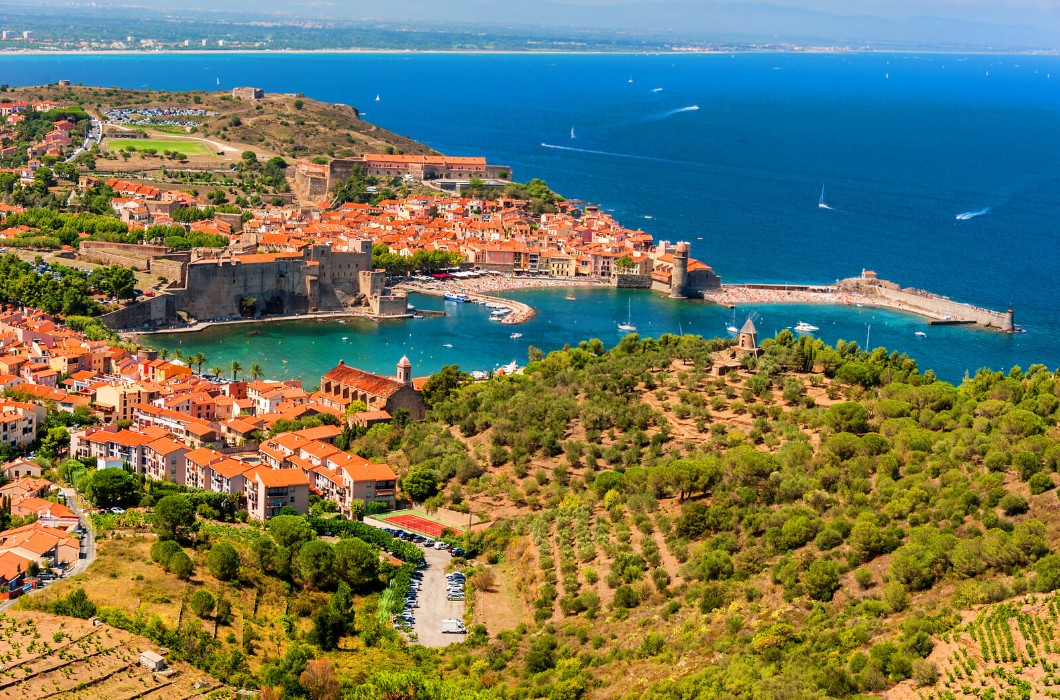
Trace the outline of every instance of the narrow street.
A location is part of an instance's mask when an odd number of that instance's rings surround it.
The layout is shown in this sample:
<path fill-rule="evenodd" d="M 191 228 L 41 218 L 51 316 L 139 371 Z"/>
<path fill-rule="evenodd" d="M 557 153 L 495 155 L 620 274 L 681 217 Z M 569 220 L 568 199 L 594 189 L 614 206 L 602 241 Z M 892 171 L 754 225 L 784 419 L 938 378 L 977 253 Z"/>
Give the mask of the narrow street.
<path fill-rule="evenodd" d="M 77 502 L 76 491 L 72 488 L 61 488 L 61 492 L 65 495 L 67 505 L 78 515 L 82 526 L 85 531 L 81 538 L 81 548 L 79 558 L 71 568 L 63 574 L 61 578 L 68 578 L 84 571 L 93 563 L 96 557 L 96 544 L 90 523 Z M 0 603 L 0 613 L 17 602 L 18 598 Z M 24 595 L 32 595 L 50 586 L 46 585 L 32 590 Z"/>

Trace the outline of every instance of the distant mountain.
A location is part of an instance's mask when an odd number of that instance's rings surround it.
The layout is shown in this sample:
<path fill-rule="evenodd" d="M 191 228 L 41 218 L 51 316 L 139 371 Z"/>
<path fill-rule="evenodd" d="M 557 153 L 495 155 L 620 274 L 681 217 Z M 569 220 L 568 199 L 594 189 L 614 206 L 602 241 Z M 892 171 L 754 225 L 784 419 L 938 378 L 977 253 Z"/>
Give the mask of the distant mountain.
<path fill-rule="evenodd" d="M 180 4 L 173 0 L 95 0 L 83 3 L 62 2 L 63 7 L 150 9 L 185 16 L 197 14 L 255 17 L 270 13 L 292 19 L 334 18 L 400 22 L 470 30 L 475 26 L 521 29 L 531 34 L 536 29 L 611 31 L 650 36 L 655 40 L 809 43 L 861 43 L 908 46 L 1057 49 L 1060 44 L 1060 11 L 1031 3 L 984 3 L 898 2 L 888 5 L 871 0 L 841 3 L 836 0 L 806 0 L 800 5 L 777 2 L 744 2 L 697 0 L 637 0 L 629 3 L 612 0 L 463 0 L 458 6 L 429 0 L 409 0 L 388 6 L 366 0 L 300 2 L 295 12 L 288 0 L 189 0 Z"/>

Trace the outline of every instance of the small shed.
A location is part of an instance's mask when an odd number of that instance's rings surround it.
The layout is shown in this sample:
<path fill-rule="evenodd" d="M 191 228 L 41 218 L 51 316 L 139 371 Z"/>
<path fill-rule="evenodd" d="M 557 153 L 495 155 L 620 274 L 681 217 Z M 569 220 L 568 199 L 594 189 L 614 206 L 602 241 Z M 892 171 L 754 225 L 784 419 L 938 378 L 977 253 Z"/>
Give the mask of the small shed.
<path fill-rule="evenodd" d="M 162 671 L 166 669 L 166 665 L 164 657 L 158 653 L 150 650 L 144 650 L 140 656 L 140 664 L 146 668 L 154 672 Z"/>

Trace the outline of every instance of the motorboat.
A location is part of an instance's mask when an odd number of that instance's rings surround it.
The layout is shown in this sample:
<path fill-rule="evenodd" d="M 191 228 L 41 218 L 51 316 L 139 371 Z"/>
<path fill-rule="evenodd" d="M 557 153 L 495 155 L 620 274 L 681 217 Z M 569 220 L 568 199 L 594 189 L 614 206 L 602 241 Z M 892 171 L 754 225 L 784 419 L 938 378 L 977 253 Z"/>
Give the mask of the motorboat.
<path fill-rule="evenodd" d="M 447 292 L 444 296 L 445 301 L 450 301 L 464 303 L 470 301 L 469 295 L 463 293 L 453 292 Z"/>
<path fill-rule="evenodd" d="M 794 328 L 795 331 L 802 333 L 813 333 L 819 331 L 819 327 L 813 325 L 803 321 L 799 321 L 797 325 Z"/>
<path fill-rule="evenodd" d="M 523 337 L 523 333 L 520 333 L 516 332 L 509 335 L 510 339 L 519 339 Z"/>
<path fill-rule="evenodd" d="M 627 320 L 626 322 L 619 322 L 617 328 L 623 332 L 637 332 L 637 327 L 631 321 L 631 299 L 628 303 Z"/>

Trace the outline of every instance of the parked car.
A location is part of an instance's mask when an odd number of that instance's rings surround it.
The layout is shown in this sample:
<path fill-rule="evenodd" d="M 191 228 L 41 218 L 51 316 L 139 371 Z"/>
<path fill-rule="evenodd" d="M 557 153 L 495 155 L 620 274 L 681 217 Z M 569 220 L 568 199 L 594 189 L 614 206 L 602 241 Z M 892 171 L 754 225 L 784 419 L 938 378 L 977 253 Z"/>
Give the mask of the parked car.
<path fill-rule="evenodd" d="M 449 551 L 453 557 L 464 557 L 466 553 L 464 549 L 459 547 L 455 547 Z"/>
<path fill-rule="evenodd" d="M 125 510 L 119 507 L 112 507 L 109 512 L 113 514 L 121 514 L 125 513 Z"/>
<path fill-rule="evenodd" d="M 446 549 L 450 546 L 443 541 L 436 541 L 433 545 L 434 549 L 438 550 L 442 550 Z"/>

